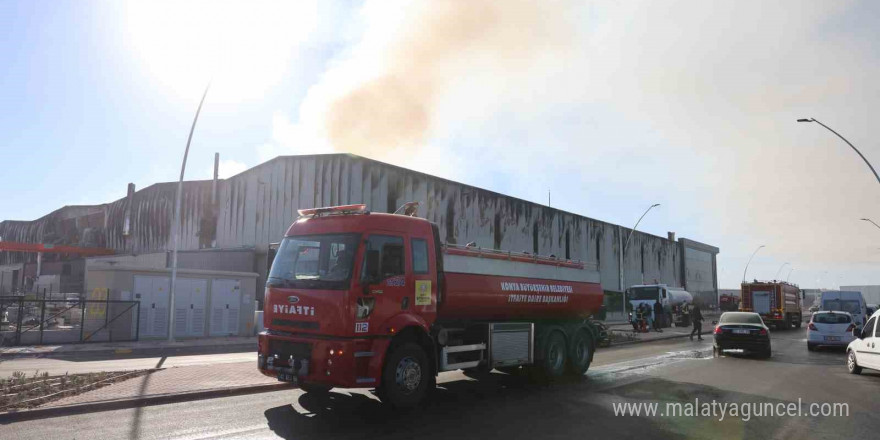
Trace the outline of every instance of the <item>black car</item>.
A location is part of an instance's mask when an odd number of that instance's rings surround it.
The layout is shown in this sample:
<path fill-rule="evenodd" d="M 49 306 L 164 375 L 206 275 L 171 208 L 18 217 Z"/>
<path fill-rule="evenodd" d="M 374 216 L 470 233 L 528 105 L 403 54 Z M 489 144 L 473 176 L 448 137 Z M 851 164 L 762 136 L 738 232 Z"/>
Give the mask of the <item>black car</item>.
<path fill-rule="evenodd" d="M 738 349 L 758 354 L 768 359 L 771 355 L 771 345 L 768 328 L 764 323 L 759 314 L 747 312 L 724 312 L 716 323 L 714 331 L 714 344 L 713 349 L 716 354 L 721 354 L 723 350 Z"/>

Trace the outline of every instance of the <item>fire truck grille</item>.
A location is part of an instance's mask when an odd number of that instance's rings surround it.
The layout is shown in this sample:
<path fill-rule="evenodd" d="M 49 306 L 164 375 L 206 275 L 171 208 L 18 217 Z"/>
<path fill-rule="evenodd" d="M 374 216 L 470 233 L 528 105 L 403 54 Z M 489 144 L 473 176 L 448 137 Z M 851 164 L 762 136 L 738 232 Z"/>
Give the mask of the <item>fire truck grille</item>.
<path fill-rule="evenodd" d="M 311 344 L 302 342 L 295 342 L 280 340 L 270 340 L 269 347 L 269 355 L 278 355 L 280 359 L 288 359 L 291 355 L 295 359 L 311 359 Z"/>
<path fill-rule="evenodd" d="M 320 327 L 319 322 L 300 321 L 276 318 L 272 320 L 272 326 L 279 326 L 295 328 L 311 330 L 318 330 Z"/>

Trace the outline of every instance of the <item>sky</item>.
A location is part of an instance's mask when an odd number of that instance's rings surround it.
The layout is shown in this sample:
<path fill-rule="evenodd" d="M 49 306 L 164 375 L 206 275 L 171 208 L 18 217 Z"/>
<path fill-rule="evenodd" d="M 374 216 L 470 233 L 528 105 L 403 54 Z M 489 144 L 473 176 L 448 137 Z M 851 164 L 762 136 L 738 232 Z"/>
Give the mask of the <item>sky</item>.
<path fill-rule="evenodd" d="M 659 203 L 643 220 L 638 230 L 665 237 L 668 231 L 718 247 L 719 288 L 737 288 L 750 255 L 763 244 L 748 268 L 747 278 L 786 278 L 808 289 L 880 283 L 880 230 L 860 218 L 880 219 L 880 183 L 846 143 L 815 123 L 796 123 L 796 118 L 816 118 L 845 136 L 871 161 L 880 161 L 880 145 L 871 134 L 880 91 L 875 82 L 880 75 L 880 3 L 868 1 L 740 1 L 468 1 L 406 2 L 386 1 L 208 2 L 14 1 L 0 1 L 0 150 L 3 158 L 1 219 L 33 220 L 65 205 L 106 203 L 124 196 L 129 181 L 142 188 L 156 182 L 176 180 L 192 117 L 207 84 L 211 85 L 193 138 L 186 179 L 210 178 L 215 151 L 221 154 L 221 177 L 228 177 L 279 155 L 349 152 L 544 204 L 550 191 L 552 207 L 630 227 L 650 204 Z"/>

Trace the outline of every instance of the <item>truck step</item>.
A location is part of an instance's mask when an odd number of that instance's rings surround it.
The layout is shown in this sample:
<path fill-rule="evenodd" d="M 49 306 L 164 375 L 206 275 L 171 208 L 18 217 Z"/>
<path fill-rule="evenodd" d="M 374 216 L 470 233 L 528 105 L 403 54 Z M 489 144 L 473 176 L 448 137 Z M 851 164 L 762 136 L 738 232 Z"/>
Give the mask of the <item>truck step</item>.
<path fill-rule="evenodd" d="M 480 344 L 475 344 L 452 346 L 448 346 L 443 348 L 444 353 L 456 353 L 472 351 L 485 350 L 487 345 L 484 343 L 478 343 Z"/>
<path fill-rule="evenodd" d="M 446 346 L 441 349 L 441 362 L 440 371 L 446 371 L 476 367 L 485 361 L 485 351 L 488 346 L 484 343 L 473 344 L 453 346 Z M 465 360 L 455 359 L 450 362 L 450 354 L 455 355 L 464 353 L 478 353 L 478 359 L 472 360 Z"/>

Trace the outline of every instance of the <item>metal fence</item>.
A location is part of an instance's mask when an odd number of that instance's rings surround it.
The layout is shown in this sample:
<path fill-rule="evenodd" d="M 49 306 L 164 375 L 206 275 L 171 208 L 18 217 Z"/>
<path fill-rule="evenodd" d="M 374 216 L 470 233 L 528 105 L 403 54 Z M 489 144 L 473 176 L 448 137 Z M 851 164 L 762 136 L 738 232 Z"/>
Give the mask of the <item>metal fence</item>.
<path fill-rule="evenodd" d="M 139 337 L 139 301 L 97 300 L 48 300 L 26 299 L 20 296 L 0 296 L 0 346 L 33 345 L 97 342 L 137 341 Z"/>

